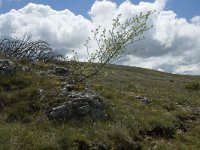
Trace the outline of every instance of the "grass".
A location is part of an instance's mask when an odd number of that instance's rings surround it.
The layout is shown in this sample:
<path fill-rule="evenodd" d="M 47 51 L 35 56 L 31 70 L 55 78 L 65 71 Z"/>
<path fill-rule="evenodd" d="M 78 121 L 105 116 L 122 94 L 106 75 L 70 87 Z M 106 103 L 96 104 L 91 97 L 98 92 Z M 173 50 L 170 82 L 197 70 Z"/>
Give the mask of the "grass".
<path fill-rule="evenodd" d="M 17 73 L 10 77 L 0 76 L 0 149 L 5 150 L 12 149 L 37 150 L 84 149 L 92 145 L 107 146 L 111 149 L 123 150 L 140 149 L 144 150 L 153 149 L 163 150 L 164 149 L 182 149 L 198 149 L 200 145 L 199 141 L 200 129 L 199 125 L 200 121 L 198 109 L 200 106 L 200 94 L 196 87 L 196 83 L 200 83 L 200 77 L 196 76 L 176 75 L 145 69 L 134 67 L 130 67 L 111 65 L 106 68 L 107 76 L 100 74 L 95 81 L 90 83 L 90 86 L 97 91 L 100 95 L 104 97 L 107 105 L 106 110 L 108 114 L 108 120 L 102 121 L 93 121 L 88 118 L 81 120 L 68 120 L 64 122 L 52 122 L 47 118 L 47 113 L 52 107 L 60 105 L 66 102 L 68 98 L 60 98 L 59 96 L 61 83 L 66 79 L 60 77 L 44 75 L 39 77 L 36 72 L 40 70 L 46 70 L 50 69 L 53 63 L 46 64 L 41 62 L 31 63 L 24 60 L 22 62 L 18 62 Z M 151 100 L 151 104 L 145 104 L 135 98 L 137 95 L 146 97 Z M 30 71 L 24 72 L 20 70 L 19 64 L 25 65 L 29 67 Z M 44 93 L 41 95 L 38 89 L 43 89 Z"/>

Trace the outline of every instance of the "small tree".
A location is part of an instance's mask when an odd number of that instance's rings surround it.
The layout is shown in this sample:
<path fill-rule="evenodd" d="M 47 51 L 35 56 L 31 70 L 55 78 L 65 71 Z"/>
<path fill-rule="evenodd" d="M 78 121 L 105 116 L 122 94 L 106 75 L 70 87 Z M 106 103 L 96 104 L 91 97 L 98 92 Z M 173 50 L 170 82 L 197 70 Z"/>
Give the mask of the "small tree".
<path fill-rule="evenodd" d="M 131 53 L 135 52 L 136 51 L 131 51 L 126 48 L 131 44 L 144 38 L 143 33 L 151 28 L 152 26 L 148 27 L 147 25 L 147 21 L 149 17 L 152 13 L 153 12 L 149 11 L 145 14 L 141 13 L 140 14 L 128 19 L 127 19 L 123 24 L 121 20 L 122 14 L 118 15 L 116 19 L 113 19 L 113 21 L 112 28 L 109 30 L 103 29 L 99 26 L 96 30 L 92 30 L 93 36 L 91 40 L 89 37 L 85 44 L 86 49 L 87 47 L 88 58 L 88 62 L 86 63 L 81 63 L 77 54 L 74 50 L 73 54 L 74 53 L 73 57 L 69 62 L 69 67 L 72 73 L 70 79 L 75 83 L 86 82 L 90 79 L 95 76 L 108 64 L 110 64 Z M 98 47 L 95 52 L 91 53 L 90 52 L 90 43 L 92 39 L 93 39 L 96 43 Z"/>
<path fill-rule="evenodd" d="M 48 43 L 46 41 L 40 40 L 33 41 L 31 38 L 32 37 L 28 34 L 26 34 L 21 38 L 16 38 L 6 37 L 2 37 L 0 40 L 0 53 L 3 57 L 8 58 L 12 58 L 17 60 L 20 59 L 24 58 L 30 60 L 40 60 L 47 61 L 55 59 L 60 58 L 63 56 L 59 54 L 58 54 L 56 50 L 52 49 Z"/>

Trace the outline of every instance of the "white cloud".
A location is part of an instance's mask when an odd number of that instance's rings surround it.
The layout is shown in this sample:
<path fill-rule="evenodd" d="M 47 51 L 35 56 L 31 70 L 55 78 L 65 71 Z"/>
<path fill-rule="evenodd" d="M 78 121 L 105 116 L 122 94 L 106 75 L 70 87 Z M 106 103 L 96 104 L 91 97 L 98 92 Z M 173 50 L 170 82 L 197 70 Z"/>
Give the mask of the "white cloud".
<path fill-rule="evenodd" d="M 76 16 L 68 10 L 58 11 L 52 9 L 51 7 L 42 5 L 37 5 L 31 3 L 19 10 L 11 10 L 9 13 L 0 15 L 0 36 L 6 35 L 15 36 L 20 36 L 25 33 L 31 33 L 35 39 L 42 39 L 48 41 L 52 46 L 56 48 L 65 49 L 64 53 L 67 53 L 69 50 L 81 48 L 90 31 L 91 27 L 91 22 L 80 15 Z"/>
<path fill-rule="evenodd" d="M 200 26 L 200 16 L 196 16 L 192 18 L 191 21 L 193 23 L 198 26 Z"/>
<path fill-rule="evenodd" d="M 115 15 L 116 17 L 117 7 L 116 3 L 114 3 L 110 1 L 102 0 L 104 1 L 95 1 L 89 12 L 89 14 L 91 17 L 92 21 L 95 25 L 99 25 L 100 23 L 103 27 L 104 25 L 106 26 L 110 23 L 110 19 L 111 21 Z"/>
<path fill-rule="evenodd" d="M 168 72 L 186 74 L 184 73 L 195 74 L 200 74 L 200 58 L 199 60 L 200 52 L 200 16 L 196 16 L 189 21 L 183 18 L 177 18 L 177 16 L 172 10 L 165 10 L 166 0 L 156 0 L 152 3 L 148 2 L 141 2 L 138 4 L 134 4 L 127 0 L 123 4 L 119 5 L 111 1 L 104 0 L 102 1 L 96 1 L 91 8 L 89 15 L 91 16 L 91 20 L 87 19 L 80 15 L 77 16 L 72 12 L 68 10 L 57 11 L 48 6 L 40 5 L 31 3 L 19 10 L 13 10 L 8 13 L 0 15 L 0 36 L 6 35 L 17 36 L 27 32 L 32 33 L 33 37 L 37 39 L 43 39 L 51 43 L 53 47 L 62 49 L 62 53 L 67 54 L 73 49 L 78 50 L 81 54 L 82 57 L 84 57 L 83 45 L 88 36 L 90 36 L 90 30 L 98 25 L 102 25 L 104 27 L 109 28 L 111 25 L 112 18 L 116 17 L 120 12 L 124 18 L 128 18 L 140 12 L 145 12 L 149 10 L 157 10 L 149 19 L 148 24 L 155 26 L 145 34 L 146 39 L 138 42 L 131 46 L 130 48 L 139 50 L 144 49 L 126 57 L 118 62 L 125 65 L 130 65 L 144 67 Z"/>

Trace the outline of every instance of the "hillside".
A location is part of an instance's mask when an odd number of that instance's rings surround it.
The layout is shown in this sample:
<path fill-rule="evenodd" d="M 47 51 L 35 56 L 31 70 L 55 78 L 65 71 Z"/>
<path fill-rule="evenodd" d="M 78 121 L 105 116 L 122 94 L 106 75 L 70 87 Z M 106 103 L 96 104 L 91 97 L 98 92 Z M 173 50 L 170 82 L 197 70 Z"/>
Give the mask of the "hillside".
<path fill-rule="evenodd" d="M 112 65 L 105 68 L 106 73 L 102 73 L 92 82 L 87 86 L 103 98 L 107 117 L 103 119 L 92 119 L 88 116 L 79 118 L 72 118 L 58 121 L 49 119 L 49 113 L 53 108 L 67 103 L 70 99 L 66 96 L 61 96 L 62 84 L 66 81 L 66 77 L 53 74 L 50 73 L 54 66 L 67 66 L 64 64 L 60 64 L 37 62 L 31 62 L 23 60 L 14 63 L 16 66 L 16 72 L 11 75 L 0 75 L 0 149 L 3 150 L 60 150 L 73 149 L 86 150 L 90 149 L 97 150 L 97 149 L 104 150 L 110 149 L 123 150 L 150 150 L 156 149 L 161 150 L 165 149 L 170 150 L 189 150 L 187 149 L 196 150 L 200 148 L 200 76 L 176 75 L 140 68 Z M 75 89 L 81 91 L 84 87 L 80 86 Z"/>

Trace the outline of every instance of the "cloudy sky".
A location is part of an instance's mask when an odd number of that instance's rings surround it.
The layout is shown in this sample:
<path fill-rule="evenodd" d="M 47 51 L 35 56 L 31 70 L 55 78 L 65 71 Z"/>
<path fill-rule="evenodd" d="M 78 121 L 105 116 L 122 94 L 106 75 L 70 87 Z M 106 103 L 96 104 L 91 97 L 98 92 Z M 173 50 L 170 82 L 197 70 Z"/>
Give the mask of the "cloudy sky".
<path fill-rule="evenodd" d="M 108 28 L 112 22 L 111 21 L 118 14 L 122 14 L 122 17 L 132 17 L 140 12 L 146 12 L 149 10 L 156 10 L 154 14 L 149 19 L 148 24 L 153 25 L 152 29 L 145 33 L 145 39 L 135 43 L 130 48 L 138 51 L 117 62 L 124 65 L 136 66 L 158 70 L 172 73 L 200 75 L 200 0 L 145 0 L 141 1 L 137 0 L 131 0 L 127 1 L 121 0 L 112 1 L 104 0 L 100 1 L 90 0 L 40 0 L 0 0 L 0 36 L 6 36 L 19 37 L 25 33 L 31 33 L 34 39 L 42 39 L 48 41 L 53 47 L 59 49 L 64 55 L 70 55 L 71 50 L 76 49 L 82 58 L 86 57 L 84 46 L 83 46 L 87 37 L 92 35 L 90 31 L 100 25 L 106 28 Z"/>

